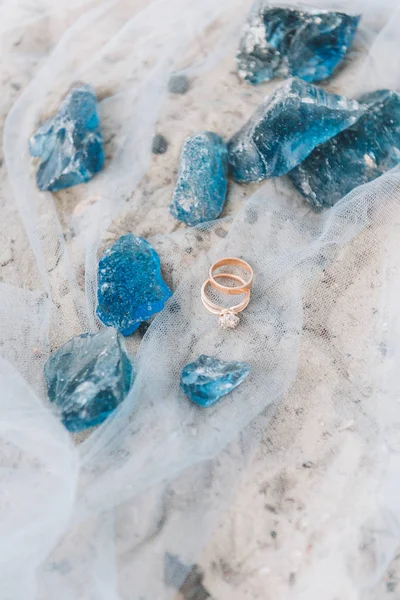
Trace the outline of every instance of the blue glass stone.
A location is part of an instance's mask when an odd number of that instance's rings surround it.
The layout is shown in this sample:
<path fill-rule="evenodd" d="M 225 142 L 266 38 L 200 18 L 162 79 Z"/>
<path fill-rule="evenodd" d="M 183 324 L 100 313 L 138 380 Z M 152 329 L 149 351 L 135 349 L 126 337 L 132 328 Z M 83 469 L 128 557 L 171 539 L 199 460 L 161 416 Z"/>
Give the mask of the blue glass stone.
<path fill-rule="evenodd" d="M 94 334 L 87 333 L 74 337 L 52 354 L 44 366 L 44 371 L 50 401 L 54 403 L 59 411 L 63 423 L 70 432 L 77 432 L 98 425 L 104 421 L 124 399 L 129 391 L 135 376 L 133 367 L 126 352 L 122 338 L 114 329 L 109 328 Z"/>
<path fill-rule="evenodd" d="M 178 220 L 192 226 L 215 219 L 219 216 L 223 208 L 227 191 L 228 161 L 226 144 L 220 136 L 212 132 L 201 132 L 187 139 L 184 144 L 181 152 L 178 178 L 170 208 L 171 214 Z"/>
<path fill-rule="evenodd" d="M 270 177 L 283 175 L 292 169 L 306 158 L 316 146 L 323 143 L 356 122 L 363 112 L 357 101 L 326 92 L 325 90 L 297 78 L 293 78 L 283 83 L 271 96 L 267 97 L 248 122 L 231 139 L 228 145 L 228 156 L 233 178 L 239 182 L 260 181 Z"/>
<path fill-rule="evenodd" d="M 189 398 L 194 402 L 203 407 L 211 406 L 223 396 L 229 393 L 235 388 L 243 382 L 250 372 L 250 368 L 246 363 L 234 361 L 229 362 L 220 360 L 210 356 L 205 355 L 201 355 L 197 360 L 186 365 L 181 372 L 180 387 Z"/>
<path fill-rule="evenodd" d="M 31 138 L 29 143 L 31 155 L 40 158 L 39 166 L 36 177 L 37 185 L 40 190 L 46 190 L 55 191 L 88 181 L 102 168 L 104 160 L 103 142 L 97 110 L 97 102 L 95 92 L 91 86 L 85 84 L 73 88 L 63 100 L 56 115 L 45 121 Z"/>
<path fill-rule="evenodd" d="M 265 2 L 261 2 L 253 9 L 243 30 L 236 59 L 239 76 L 252 84 L 257 84 L 278 77 L 285 78 L 296 76 L 310 82 L 320 81 L 329 77 L 343 59 L 352 43 L 360 17 L 339 12 L 316 10 L 307 12 L 293 8 L 269 7 Z"/>
<path fill-rule="evenodd" d="M 162 310 L 166 301 L 173 294 L 163 280 L 161 274 L 160 259 L 157 253 L 147 241 L 131 234 L 123 236 L 105 252 L 99 262 L 98 271 L 98 298 L 97 315 L 104 324 L 114 327 L 126 336 L 132 334 L 142 322 L 147 320 L 153 315 Z"/>
<path fill-rule="evenodd" d="M 289 177 L 313 208 L 317 210 L 331 206 L 356 187 L 371 181 L 400 163 L 400 96 L 397 92 L 389 90 L 379 90 L 362 96 L 358 101 L 366 107 L 364 115 L 352 126 L 313 151 L 304 162 L 289 173 Z"/>

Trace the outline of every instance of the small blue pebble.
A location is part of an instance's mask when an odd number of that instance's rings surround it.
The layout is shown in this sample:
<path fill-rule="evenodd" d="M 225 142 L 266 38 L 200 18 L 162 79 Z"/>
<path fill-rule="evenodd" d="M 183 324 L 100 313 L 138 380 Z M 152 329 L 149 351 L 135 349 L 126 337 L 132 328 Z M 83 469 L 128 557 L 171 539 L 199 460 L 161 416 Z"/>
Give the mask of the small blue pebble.
<path fill-rule="evenodd" d="M 73 88 L 63 100 L 55 116 L 45 121 L 31 138 L 29 143 L 31 155 L 40 158 L 39 166 L 36 177 L 37 185 L 40 190 L 55 191 L 76 185 L 89 180 L 102 168 L 104 161 L 103 140 L 97 110 L 97 102 L 95 92 L 91 86 L 84 84 L 78 87 Z"/>
<path fill-rule="evenodd" d="M 128 393 L 134 380 L 135 374 L 132 364 L 126 352 L 122 338 L 114 329 L 107 329 L 94 334 L 87 333 L 74 337 L 52 354 L 45 364 L 44 369 L 45 378 L 47 383 L 49 400 L 57 406 L 63 423 L 70 432 L 77 432 L 98 425 L 104 421 L 124 399 Z"/>
<path fill-rule="evenodd" d="M 180 386 L 184 393 L 195 403 L 203 407 L 207 407 L 214 404 L 223 396 L 229 393 L 235 388 L 243 382 L 250 372 L 250 368 L 246 363 L 234 361 L 229 362 L 220 360 L 210 356 L 202 355 L 195 362 L 187 364 L 182 370 L 180 381 Z"/>
<path fill-rule="evenodd" d="M 159 255 L 145 239 L 130 234 L 123 236 L 102 255 L 98 267 L 97 315 L 104 324 L 114 327 L 125 336 L 132 334 L 143 321 L 147 321 L 151 316 L 162 310 L 166 301 L 173 294 L 162 279 Z"/>
<path fill-rule="evenodd" d="M 208 221 L 216 219 L 222 211 L 226 198 L 228 179 L 228 160 L 226 144 L 220 136 L 212 132 L 201 132 L 187 139 L 184 144 L 181 152 L 178 178 L 170 208 L 171 214 L 178 220 L 192 226 Z"/>

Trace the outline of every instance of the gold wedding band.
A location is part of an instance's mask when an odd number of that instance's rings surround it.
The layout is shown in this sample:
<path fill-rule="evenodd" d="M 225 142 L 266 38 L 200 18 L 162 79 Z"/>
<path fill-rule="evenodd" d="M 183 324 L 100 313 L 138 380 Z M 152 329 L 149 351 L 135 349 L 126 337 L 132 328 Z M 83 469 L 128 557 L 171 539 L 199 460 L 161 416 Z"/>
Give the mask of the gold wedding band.
<path fill-rule="evenodd" d="M 253 282 L 254 275 L 252 267 L 244 260 L 232 257 L 227 257 L 219 260 L 212 265 L 209 272 L 209 277 L 214 287 L 225 294 L 234 295 L 240 294 L 247 290 L 250 290 Z M 233 287 L 225 286 L 217 282 L 215 271 L 220 268 L 227 265 L 232 265 L 241 268 L 246 271 L 249 276 L 246 282 L 243 279 L 243 287 Z"/>

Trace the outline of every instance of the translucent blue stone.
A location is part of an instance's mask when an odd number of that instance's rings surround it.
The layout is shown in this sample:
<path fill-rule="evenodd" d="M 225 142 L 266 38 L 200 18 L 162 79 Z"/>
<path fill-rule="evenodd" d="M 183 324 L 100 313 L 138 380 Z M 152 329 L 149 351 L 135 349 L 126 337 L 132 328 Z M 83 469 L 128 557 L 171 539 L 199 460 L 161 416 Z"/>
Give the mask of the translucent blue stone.
<path fill-rule="evenodd" d="M 254 85 L 278 77 L 285 78 L 296 76 L 310 82 L 320 81 L 329 77 L 342 60 L 352 43 L 360 17 L 338 12 L 318 10 L 308 12 L 294 8 L 270 7 L 264 2 L 260 2 L 251 13 L 242 33 L 237 56 L 238 75 Z"/>
<path fill-rule="evenodd" d="M 289 173 L 289 177 L 313 208 L 318 209 L 331 206 L 356 187 L 371 181 L 400 163 L 400 96 L 397 92 L 388 90 L 379 90 L 362 96 L 359 100 L 366 108 L 364 115 L 352 126 L 313 151 L 304 162 Z"/>
<path fill-rule="evenodd" d="M 70 432 L 77 432 L 98 425 L 104 421 L 108 416 L 124 399 L 128 393 L 135 375 L 133 367 L 126 352 L 122 338 L 114 329 L 109 328 L 94 334 L 87 333 L 74 337 L 52 354 L 44 366 L 44 371 L 50 401 L 55 404 L 59 412 L 63 423 Z"/>
<path fill-rule="evenodd" d="M 326 92 L 325 90 L 297 78 L 293 78 L 283 83 L 271 96 L 267 97 L 248 122 L 231 139 L 228 145 L 228 157 L 233 178 L 239 182 L 260 181 L 270 177 L 283 175 L 292 169 L 306 158 L 316 146 L 321 144 L 356 122 L 363 112 L 357 101 Z"/>
<path fill-rule="evenodd" d="M 218 401 L 221 397 L 227 394 L 243 382 L 250 372 L 250 368 L 246 363 L 234 361 L 226 362 L 207 355 L 201 355 L 197 360 L 192 363 L 187 364 L 183 369 L 181 373 L 180 385 L 185 394 L 194 402 L 201 406 L 206 407 L 211 405 Z"/>
<path fill-rule="evenodd" d="M 55 191 L 88 181 L 102 168 L 104 160 L 103 142 L 97 110 L 97 102 L 95 93 L 91 86 L 84 84 L 78 87 L 73 88 L 63 100 L 56 115 L 44 122 L 30 140 L 30 151 L 32 156 L 41 158 L 36 177 L 37 185 L 40 190 L 46 190 Z"/>
<path fill-rule="evenodd" d="M 161 277 L 160 259 L 157 253 L 147 241 L 131 234 L 123 236 L 103 254 L 98 266 L 98 298 L 97 315 L 104 324 L 114 327 L 126 336 L 132 334 L 142 322 L 147 320 L 153 315 L 162 310 L 166 301 L 173 294 Z"/>
<path fill-rule="evenodd" d="M 178 220 L 192 226 L 215 219 L 219 216 L 223 208 L 227 191 L 228 161 L 226 144 L 220 136 L 212 132 L 201 132 L 187 139 L 184 144 L 181 152 L 178 178 L 170 208 L 171 214 Z"/>

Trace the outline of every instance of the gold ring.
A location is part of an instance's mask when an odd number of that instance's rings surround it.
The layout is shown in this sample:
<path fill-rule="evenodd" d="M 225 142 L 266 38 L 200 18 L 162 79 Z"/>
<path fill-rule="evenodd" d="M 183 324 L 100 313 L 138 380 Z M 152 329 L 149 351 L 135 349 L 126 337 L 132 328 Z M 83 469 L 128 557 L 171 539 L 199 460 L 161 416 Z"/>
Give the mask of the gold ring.
<path fill-rule="evenodd" d="M 240 320 L 237 314 L 244 310 L 248 306 L 250 299 L 250 290 L 246 289 L 240 293 L 246 296 L 241 303 L 228 308 L 222 307 L 212 302 L 206 295 L 206 289 L 209 284 L 213 285 L 213 281 L 209 277 L 203 284 L 201 290 L 201 296 L 202 302 L 206 309 L 213 314 L 219 315 L 219 323 L 222 329 L 232 329 L 236 327 Z M 239 276 L 226 273 L 214 274 L 214 278 L 222 278 L 224 279 L 229 278 L 239 282 L 244 286 L 246 282 Z M 223 286 L 224 290 L 229 289 L 233 289 Z"/>
<path fill-rule="evenodd" d="M 252 267 L 244 260 L 232 257 L 227 257 L 219 260 L 212 265 L 209 272 L 209 277 L 212 285 L 224 294 L 234 295 L 238 295 L 250 289 L 252 285 L 254 275 Z M 216 270 L 225 265 L 232 265 L 243 268 L 249 275 L 247 282 L 241 278 L 240 278 L 243 283 L 243 287 L 233 287 L 225 286 L 216 281 L 217 277 Z"/>

